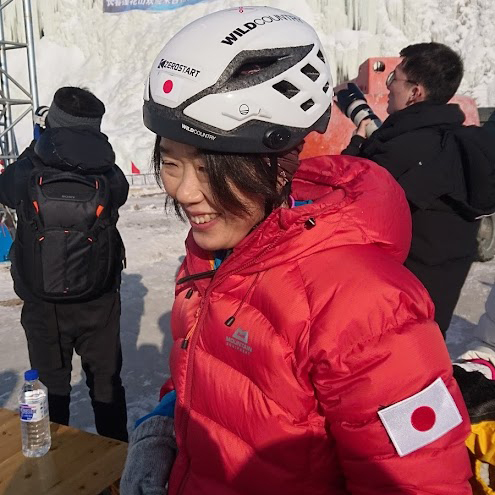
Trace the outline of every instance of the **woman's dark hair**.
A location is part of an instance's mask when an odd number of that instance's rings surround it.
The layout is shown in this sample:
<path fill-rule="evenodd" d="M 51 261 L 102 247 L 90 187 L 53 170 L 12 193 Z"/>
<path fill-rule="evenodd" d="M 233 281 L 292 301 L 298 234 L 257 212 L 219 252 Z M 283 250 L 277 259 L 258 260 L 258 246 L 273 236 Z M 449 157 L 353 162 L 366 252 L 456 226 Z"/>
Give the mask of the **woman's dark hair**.
<path fill-rule="evenodd" d="M 277 183 L 277 166 L 275 161 L 270 166 L 260 155 L 252 154 L 225 154 L 206 150 L 201 154 L 204 158 L 206 172 L 215 204 L 224 210 L 238 216 L 247 215 L 249 211 L 236 194 L 234 187 L 240 192 L 247 195 L 260 197 L 264 200 L 265 216 L 269 216 L 270 212 L 287 200 L 290 193 L 290 182 L 280 192 Z M 155 178 L 159 186 L 162 187 L 160 175 L 161 164 L 160 149 L 160 143 L 161 137 L 157 135 L 153 152 L 152 162 Z M 184 219 L 179 203 L 167 196 L 166 207 L 172 202 L 178 216 Z"/>
<path fill-rule="evenodd" d="M 400 56 L 404 58 L 401 67 L 405 73 L 408 79 L 424 86 L 427 92 L 427 100 L 433 103 L 446 104 L 455 94 L 461 82 L 463 75 L 463 63 L 461 58 L 457 53 L 447 46 L 443 44 L 434 42 L 410 45 L 400 51 Z"/>

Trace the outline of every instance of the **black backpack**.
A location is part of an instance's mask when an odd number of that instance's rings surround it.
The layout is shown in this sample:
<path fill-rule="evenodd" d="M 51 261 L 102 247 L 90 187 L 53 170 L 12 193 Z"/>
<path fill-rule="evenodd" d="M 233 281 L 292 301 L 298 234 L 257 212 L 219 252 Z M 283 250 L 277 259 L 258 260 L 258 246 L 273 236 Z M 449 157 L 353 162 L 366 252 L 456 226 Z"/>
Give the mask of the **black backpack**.
<path fill-rule="evenodd" d="M 442 132 L 442 148 L 438 155 L 431 157 L 429 161 L 412 168 L 402 175 L 398 180 L 399 184 L 408 192 L 408 200 L 420 208 L 427 208 L 436 198 L 441 198 L 449 205 L 455 208 L 466 220 L 473 221 L 482 216 L 490 215 L 495 212 L 495 147 L 493 143 L 493 136 L 487 129 L 474 126 L 460 126 Z"/>
<path fill-rule="evenodd" d="M 492 132 L 482 127 L 472 126 L 464 126 L 454 132 L 461 158 L 463 174 L 467 197 L 466 202 L 468 211 L 475 217 L 494 214 L 495 210 L 495 145 Z"/>
<path fill-rule="evenodd" d="M 124 250 L 122 241 L 116 227 L 118 213 L 112 209 L 109 184 L 104 174 L 85 175 L 44 166 L 36 160 L 28 182 L 28 201 L 19 208 L 19 222 L 16 240 L 16 263 L 23 282 L 36 297 L 49 302 L 75 302 L 93 299 L 112 288 L 122 268 Z"/>

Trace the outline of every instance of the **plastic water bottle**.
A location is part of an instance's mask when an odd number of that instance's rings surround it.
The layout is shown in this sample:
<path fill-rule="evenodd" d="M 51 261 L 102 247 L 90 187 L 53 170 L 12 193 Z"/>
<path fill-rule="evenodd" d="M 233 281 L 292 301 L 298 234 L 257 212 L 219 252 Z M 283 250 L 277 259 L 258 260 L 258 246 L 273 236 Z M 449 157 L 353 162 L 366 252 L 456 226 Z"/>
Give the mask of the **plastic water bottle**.
<path fill-rule="evenodd" d="M 25 381 L 21 390 L 19 400 L 19 411 L 21 423 L 22 445 L 22 452 L 27 457 L 40 457 L 46 454 L 50 450 L 51 442 L 47 389 L 39 380 L 39 374 L 37 370 L 29 370 L 24 373 Z"/>

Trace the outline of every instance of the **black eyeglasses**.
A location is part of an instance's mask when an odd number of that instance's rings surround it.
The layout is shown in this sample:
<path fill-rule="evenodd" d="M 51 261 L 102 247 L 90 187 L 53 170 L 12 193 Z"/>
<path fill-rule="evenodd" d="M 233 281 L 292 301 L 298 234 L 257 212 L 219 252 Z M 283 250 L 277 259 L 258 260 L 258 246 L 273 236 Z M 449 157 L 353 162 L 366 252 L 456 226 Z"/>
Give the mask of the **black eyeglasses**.
<path fill-rule="evenodd" d="M 386 84 L 387 88 L 391 85 L 393 81 L 402 81 L 407 82 L 413 84 L 417 84 L 417 82 L 407 79 L 397 79 L 396 75 L 395 70 L 394 70 L 390 72 L 386 80 Z"/>

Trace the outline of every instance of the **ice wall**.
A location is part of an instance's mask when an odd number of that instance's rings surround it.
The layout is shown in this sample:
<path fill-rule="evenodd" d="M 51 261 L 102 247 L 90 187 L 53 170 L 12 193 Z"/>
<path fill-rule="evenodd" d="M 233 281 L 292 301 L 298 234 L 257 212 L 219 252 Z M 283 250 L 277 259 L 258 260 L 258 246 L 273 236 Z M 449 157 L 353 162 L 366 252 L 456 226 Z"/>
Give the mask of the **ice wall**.
<path fill-rule="evenodd" d="M 176 10 L 157 13 L 136 11 L 120 14 L 102 14 L 102 0 L 33 0 L 40 101 L 48 104 L 56 88 L 67 84 L 82 85 L 92 90 L 106 103 L 107 111 L 103 126 L 116 150 L 119 163 L 127 171 L 132 161 L 143 170 L 148 164 L 152 137 L 142 126 L 141 111 L 143 81 L 155 55 L 170 36 L 191 20 L 210 12 L 238 5 L 240 0 L 215 0 Z M 338 82 L 355 76 L 360 63 L 370 56 L 387 55 L 396 56 L 401 48 L 411 43 L 433 40 L 445 42 L 460 52 L 465 61 L 466 74 L 460 91 L 476 98 L 480 106 L 495 105 L 495 4 L 495 0 L 249 0 L 252 5 L 269 5 L 293 12 L 315 26 L 321 37 L 332 65 L 334 80 Z M 22 39 L 23 26 L 22 1 L 16 0 L 5 9 L 6 33 L 12 40 Z M 12 54 L 9 60 L 9 67 L 22 81 L 26 58 Z M 19 131 L 20 145 L 25 144 L 30 138 L 30 127 L 28 122 Z"/>
<path fill-rule="evenodd" d="M 495 2 L 491 0 L 312 0 L 288 1 L 252 0 L 250 4 L 268 4 L 291 10 L 300 15 L 306 14 L 305 19 L 313 22 L 322 36 L 333 65 L 333 71 L 338 81 L 354 76 L 360 63 L 369 56 L 384 55 L 396 55 L 399 49 L 409 43 L 433 40 L 449 43 L 463 55 L 466 61 L 467 74 L 463 89 L 479 99 L 484 104 L 495 99 L 493 83 L 495 68 L 495 43 L 493 35 L 493 26 L 495 22 Z M 85 31 L 78 29 L 77 14 L 90 12 L 96 26 L 101 25 L 102 0 L 33 0 L 33 7 L 36 32 L 39 37 L 47 36 L 63 46 L 76 45 L 87 54 L 88 50 L 102 52 L 96 43 L 107 43 L 111 37 L 105 29 L 97 32 L 93 29 Z M 15 41 L 23 39 L 22 1 L 16 0 L 6 11 L 6 35 Z M 173 16 L 186 22 L 204 12 L 239 4 L 238 0 L 218 0 L 210 3 L 173 11 Z M 152 25 L 158 16 L 165 19 L 171 12 L 156 14 L 145 13 Z M 133 37 L 137 27 L 143 27 L 140 21 L 128 34 Z M 128 17 L 139 16 L 137 12 L 123 14 Z M 108 26 L 117 24 L 109 21 Z"/>

